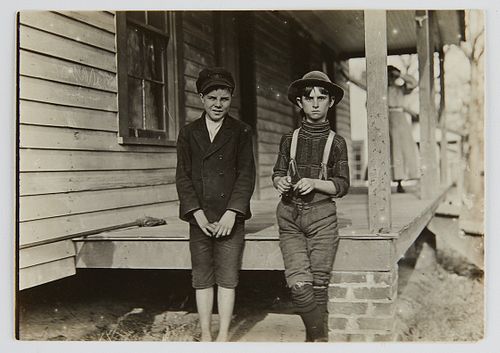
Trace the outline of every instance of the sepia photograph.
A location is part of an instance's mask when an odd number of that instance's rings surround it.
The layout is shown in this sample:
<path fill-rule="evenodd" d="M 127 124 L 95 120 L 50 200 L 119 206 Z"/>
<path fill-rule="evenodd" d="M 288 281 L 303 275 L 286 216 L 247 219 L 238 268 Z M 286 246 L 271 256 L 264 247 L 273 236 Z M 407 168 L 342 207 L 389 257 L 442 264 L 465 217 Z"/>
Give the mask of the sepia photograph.
<path fill-rule="evenodd" d="M 139 342 L 192 343 L 201 347 L 211 343 L 294 343 L 293 347 L 332 349 L 343 343 L 479 343 L 485 339 L 487 310 L 486 245 L 485 158 L 487 11 L 479 8 L 328 8 L 224 9 L 174 10 L 167 7 L 81 10 L 77 8 L 20 10 L 15 13 L 15 163 L 14 327 L 15 341 Z"/>

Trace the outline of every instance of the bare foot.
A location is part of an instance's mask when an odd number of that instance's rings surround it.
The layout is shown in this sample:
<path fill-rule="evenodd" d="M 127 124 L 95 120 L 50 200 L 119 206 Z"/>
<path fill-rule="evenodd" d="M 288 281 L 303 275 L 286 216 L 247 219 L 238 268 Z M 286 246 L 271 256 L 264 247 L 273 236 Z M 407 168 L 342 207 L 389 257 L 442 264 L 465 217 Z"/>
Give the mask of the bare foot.
<path fill-rule="evenodd" d="M 210 333 L 205 334 L 203 333 L 202 333 L 200 338 L 200 342 L 212 342 L 212 337 Z"/>
<path fill-rule="evenodd" d="M 226 342 L 228 341 L 228 337 L 227 333 L 223 334 L 224 333 L 219 333 L 216 339 L 216 342 Z"/>

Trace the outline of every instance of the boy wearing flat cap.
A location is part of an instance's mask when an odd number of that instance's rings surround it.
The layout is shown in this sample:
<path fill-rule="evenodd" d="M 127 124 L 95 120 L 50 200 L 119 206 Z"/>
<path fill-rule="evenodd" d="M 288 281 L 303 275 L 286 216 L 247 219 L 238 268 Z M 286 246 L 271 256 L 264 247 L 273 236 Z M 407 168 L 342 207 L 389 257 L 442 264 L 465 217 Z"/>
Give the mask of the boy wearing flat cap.
<path fill-rule="evenodd" d="M 222 68 L 211 68 L 200 71 L 196 85 L 204 111 L 199 119 L 180 129 L 177 145 L 177 160 L 176 183 L 180 204 L 180 218 L 190 223 L 190 237 L 189 242 L 192 266 L 192 284 L 195 289 L 197 306 L 201 328 L 201 341 L 211 341 L 211 318 L 214 299 L 214 285 L 218 286 L 217 290 L 220 325 L 217 341 L 227 341 L 229 327 L 234 306 L 235 294 L 244 246 L 244 221 L 251 216 L 249 203 L 254 189 L 255 175 L 251 128 L 242 122 L 233 118 L 228 114 L 235 85 L 232 74 Z"/>
<path fill-rule="evenodd" d="M 328 286 L 339 239 L 338 235 L 336 205 L 333 198 L 340 198 L 347 193 L 349 186 L 349 173 L 346 142 L 342 137 L 331 130 L 327 116 L 329 109 L 341 101 L 343 94 L 342 88 L 332 82 L 324 72 L 312 71 L 292 83 L 288 89 L 288 99 L 301 109 L 302 123 L 300 128 L 283 136 L 281 140 L 279 154 L 273 170 L 273 185 L 282 194 L 281 201 L 277 207 L 277 216 L 280 238 L 280 246 L 284 261 L 287 284 L 291 290 L 292 300 L 305 325 L 307 342 L 328 342 L 327 321 Z"/>

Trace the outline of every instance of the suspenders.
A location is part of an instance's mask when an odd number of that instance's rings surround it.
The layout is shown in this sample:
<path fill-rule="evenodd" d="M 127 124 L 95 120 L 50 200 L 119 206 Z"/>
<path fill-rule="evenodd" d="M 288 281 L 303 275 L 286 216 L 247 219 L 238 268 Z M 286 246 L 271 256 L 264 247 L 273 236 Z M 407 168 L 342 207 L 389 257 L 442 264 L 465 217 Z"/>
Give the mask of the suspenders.
<path fill-rule="evenodd" d="M 327 180 L 327 165 L 329 156 L 335 133 L 334 131 L 330 130 L 323 152 L 322 160 L 321 164 L 321 168 L 318 179 Z M 296 169 L 296 162 L 295 160 L 297 147 L 298 139 L 300 128 L 294 130 L 292 137 L 291 145 L 290 150 L 290 165 Z"/>

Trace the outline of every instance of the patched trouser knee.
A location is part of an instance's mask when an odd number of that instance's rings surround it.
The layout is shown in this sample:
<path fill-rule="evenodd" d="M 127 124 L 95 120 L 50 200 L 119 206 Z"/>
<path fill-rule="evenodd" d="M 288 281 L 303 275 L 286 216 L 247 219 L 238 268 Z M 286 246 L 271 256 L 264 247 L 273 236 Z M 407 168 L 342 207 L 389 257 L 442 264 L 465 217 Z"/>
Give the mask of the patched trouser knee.
<path fill-rule="evenodd" d="M 303 282 L 298 282 L 291 287 L 291 291 L 292 301 L 298 313 L 303 313 L 313 311 L 316 307 L 316 303 L 313 286 L 311 283 Z"/>

